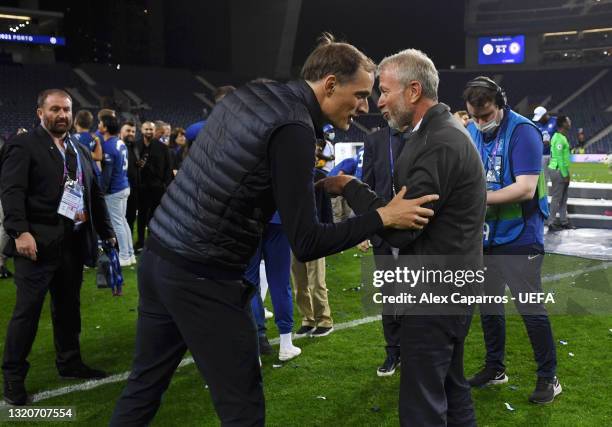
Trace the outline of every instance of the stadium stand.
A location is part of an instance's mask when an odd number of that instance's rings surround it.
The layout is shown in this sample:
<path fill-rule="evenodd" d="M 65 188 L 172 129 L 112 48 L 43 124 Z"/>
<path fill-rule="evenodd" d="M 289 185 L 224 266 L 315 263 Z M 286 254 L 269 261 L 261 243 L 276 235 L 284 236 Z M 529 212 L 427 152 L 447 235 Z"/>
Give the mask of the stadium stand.
<path fill-rule="evenodd" d="M 212 94 L 216 86 L 227 84 L 242 85 L 251 78 L 207 71 L 193 73 L 189 70 L 152 67 L 128 66 L 119 67 L 97 64 L 84 64 L 74 69 L 66 63 L 50 65 L 0 65 L 0 135 L 7 136 L 14 133 L 18 127 L 31 127 L 36 121 L 32 103 L 40 89 L 51 87 L 71 88 L 82 94 L 87 107 L 95 113 L 101 107 L 115 108 L 128 117 L 143 120 L 163 120 L 177 126 L 186 126 L 201 119 L 203 107 L 211 108 Z M 588 67 L 535 70 L 493 71 L 492 72 L 448 70 L 440 72 L 439 100 L 448 104 L 453 111 L 464 109 L 462 94 L 465 82 L 481 74 L 488 74 L 505 88 L 511 105 L 522 114 L 530 116 L 535 106 L 544 105 L 554 113 L 569 114 L 573 119 L 574 129 L 583 128 L 588 140 L 612 124 L 612 73 L 608 67 Z M 370 112 L 357 119 L 358 125 L 345 132 L 337 130 L 336 142 L 362 141 L 368 131 L 387 125 L 376 108 L 375 96 L 370 101 Z M 612 132 L 587 147 L 587 153 L 612 153 Z M 594 83 L 565 105 L 564 101 L 595 79 Z M 84 108 L 75 99 L 75 109 Z M 556 105 L 564 105 L 559 111 L 553 111 Z"/>

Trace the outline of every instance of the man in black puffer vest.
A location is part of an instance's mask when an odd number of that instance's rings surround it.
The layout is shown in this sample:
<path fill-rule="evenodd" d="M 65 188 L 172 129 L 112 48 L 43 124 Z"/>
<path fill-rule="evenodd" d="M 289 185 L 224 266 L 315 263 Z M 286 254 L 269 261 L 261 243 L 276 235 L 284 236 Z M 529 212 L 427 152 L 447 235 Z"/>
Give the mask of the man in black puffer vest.
<path fill-rule="evenodd" d="M 336 42 L 328 34 L 307 60 L 302 71 L 303 80 L 290 83 L 251 83 L 226 96 L 213 110 L 176 177 L 168 189 L 149 226 L 150 234 L 139 264 L 139 281 L 140 298 L 135 355 L 128 383 L 116 406 L 111 422 L 112 426 L 149 425 L 177 366 L 188 349 L 210 390 L 213 403 L 223 426 L 264 426 L 265 407 L 257 348 L 257 336 L 250 314 L 250 301 L 254 288 L 241 279 L 257 247 L 264 228 L 277 208 L 294 254 L 301 261 L 313 260 L 353 246 L 386 227 L 420 229 L 434 212 L 419 206 L 438 198 L 432 195 L 413 200 L 403 200 L 404 190 L 386 206 L 337 224 L 320 224 L 316 216 L 312 166 L 317 136 L 321 137 L 323 125 L 329 123 L 346 130 L 355 116 L 368 111 L 367 99 L 373 87 L 375 64 L 352 45 Z"/>

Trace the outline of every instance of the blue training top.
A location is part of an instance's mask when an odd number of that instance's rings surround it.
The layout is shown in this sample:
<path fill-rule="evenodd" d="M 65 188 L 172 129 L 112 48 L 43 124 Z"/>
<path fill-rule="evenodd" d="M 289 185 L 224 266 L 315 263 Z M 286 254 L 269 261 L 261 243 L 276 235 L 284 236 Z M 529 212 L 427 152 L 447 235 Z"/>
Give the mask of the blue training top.
<path fill-rule="evenodd" d="M 104 154 L 101 183 L 102 189 L 105 194 L 113 194 L 130 187 L 127 174 L 128 168 L 128 153 L 126 145 L 122 140 L 115 136 L 110 138 L 102 144 L 102 149 Z"/>

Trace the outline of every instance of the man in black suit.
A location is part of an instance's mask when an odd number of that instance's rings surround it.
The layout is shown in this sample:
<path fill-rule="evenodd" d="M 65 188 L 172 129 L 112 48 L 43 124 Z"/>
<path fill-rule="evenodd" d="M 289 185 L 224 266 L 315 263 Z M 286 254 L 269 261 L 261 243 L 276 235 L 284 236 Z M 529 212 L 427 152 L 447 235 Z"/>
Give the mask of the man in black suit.
<path fill-rule="evenodd" d="M 363 181 L 384 200 L 389 201 L 394 197 L 393 176 L 395 162 L 404 147 L 406 126 L 398 130 L 395 123 L 388 115 L 384 117 L 389 121 L 389 126 L 367 136 L 364 142 Z M 382 318 L 383 332 L 386 344 L 386 358 L 382 365 L 377 369 L 377 376 L 390 376 L 394 374 L 396 369 L 400 364 L 400 328 L 401 322 L 397 315 L 383 314 Z M 392 269 L 396 262 L 393 255 L 393 248 L 385 241 L 376 234 L 370 240 L 372 244 L 376 268 L 380 270 Z"/>
<path fill-rule="evenodd" d="M 168 147 L 158 140 L 154 138 L 155 126 L 153 122 L 144 122 L 141 127 L 142 138 L 135 143 L 134 152 L 137 153 L 137 165 L 139 173 L 138 204 L 138 212 L 137 241 L 135 245 L 135 249 L 142 249 L 145 239 L 145 230 L 155 210 L 160 203 L 162 197 L 168 185 L 172 180 L 172 173 L 170 153 Z"/>
<path fill-rule="evenodd" d="M 97 253 L 97 235 L 115 245 L 114 234 L 103 196 L 95 178 L 90 152 L 70 136 L 69 131 L 72 125 L 72 99 L 64 90 L 50 89 L 39 94 L 37 113 L 41 123 L 34 131 L 16 136 L 4 146 L 0 157 L 1 177 L 1 199 L 5 214 L 4 225 L 11 239 L 4 252 L 15 257 L 16 304 L 7 331 L 2 368 L 4 379 L 4 401 L 14 405 L 25 405 L 28 399 L 24 383 L 29 366 L 27 359 L 37 332 L 39 318 L 47 291 L 51 293 L 51 307 L 56 355 L 56 365 L 60 376 L 64 378 L 104 378 L 106 374 L 85 365 L 81 358 L 79 336 L 81 330 L 80 297 L 84 264 L 94 266 Z"/>

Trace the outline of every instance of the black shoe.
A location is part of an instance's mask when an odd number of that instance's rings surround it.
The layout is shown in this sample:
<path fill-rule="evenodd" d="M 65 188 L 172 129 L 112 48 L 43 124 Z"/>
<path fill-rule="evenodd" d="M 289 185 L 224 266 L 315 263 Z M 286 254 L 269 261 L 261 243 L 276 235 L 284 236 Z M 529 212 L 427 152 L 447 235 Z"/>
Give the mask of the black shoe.
<path fill-rule="evenodd" d="M 563 224 L 560 225 L 561 230 L 562 229 L 567 230 L 572 230 L 577 228 L 571 224 L 572 223 L 568 223 L 570 222 Z"/>
<path fill-rule="evenodd" d="M 103 371 L 91 368 L 86 365 L 82 363 L 80 364 L 71 366 L 66 368 L 58 369 L 60 377 L 64 379 L 99 379 L 106 378 L 107 374 Z"/>
<path fill-rule="evenodd" d="M 273 351 L 272 347 L 269 341 L 265 335 L 264 336 L 260 336 L 258 337 L 259 345 L 259 351 L 261 355 L 271 355 Z"/>
<path fill-rule="evenodd" d="M 468 383 L 469 383 L 471 387 L 482 387 L 488 385 L 494 385 L 503 384 L 508 382 L 508 378 L 505 373 L 505 370 L 499 370 L 492 368 L 486 367 L 482 369 L 472 377 L 468 379 Z"/>
<path fill-rule="evenodd" d="M 298 338 L 310 335 L 314 330 L 315 328 L 312 326 L 303 326 L 294 333 L 294 338 Z"/>
<path fill-rule="evenodd" d="M 1 267 L 0 268 L 0 279 L 5 279 L 10 278 L 14 275 L 4 266 L 3 266 Z"/>
<path fill-rule="evenodd" d="M 553 223 L 553 224 L 548 225 L 548 232 L 556 232 L 560 231 L 564 229 L 560 224 Z"/>
<path fill-rule="evenodd" d="M 400 366 L 400 357 L 396 356 L 388 355 L 384 362 L 382 366 L 377 369 L 377 375 L 380 377 L 390 376 L 394 374 L 396 369 Z"/>
<path fill-rule="evenodd" d="M 530 402 L 538 404 L 544 404 L 553 402 L 554 398 L 562 392 L 562 388 L 557 377 L 556 376 L 551 378 L 538 377 L 535 390 L 534 391 L 529 398 Z"/>
<path fill-rule="evenodd" d="M 24 383 L 23 381 L 9 381 L 5 379 L 4 384 L 4 401 L 11 405 L 17 406 L 21 406 L 25 405 L 30 402 L 29 396 L 27 394 Z"/>
<path fill-rule="evenodd" d="M 319 326 L 311 332 L 310 336 L 314 338 L 326 336 L 333 332 L 333 327 L 321 327 Z"/>

